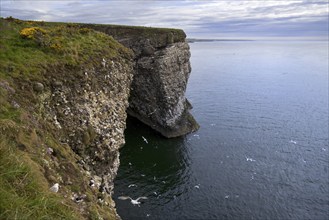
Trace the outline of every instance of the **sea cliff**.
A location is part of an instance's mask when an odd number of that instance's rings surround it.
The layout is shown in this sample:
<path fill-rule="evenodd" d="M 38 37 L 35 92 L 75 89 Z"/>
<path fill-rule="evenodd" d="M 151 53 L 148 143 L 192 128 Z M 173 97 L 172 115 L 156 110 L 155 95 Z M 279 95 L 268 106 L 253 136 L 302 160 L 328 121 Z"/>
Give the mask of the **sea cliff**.
<path fill-rule="evenodd" d="M 0 100 L 0 132 L 1 136 L 0 149 L 1 171 L 0 182 L 0 218 L 7 219 L 14 218 L 37 219 L 42 216 L 65 219 L 114 219 L 121 218 L 116 214 L 114 202 L 111 197 L 113 190 L 113 182 L 119 166 L 119 148 L 124 145 L 124 131 L 126 124 L 127 112 L 155 129 L 168 138 L 178 136 L 197 130 L 198 125 L 188 111 L 190 106 L 185 97 L 185 90 L 190 71 L 189 56 L 189 48 L 183 31 L 172 29 L 159 29 L 105 25 L 95 25 L 23 21 L 13 18 L 1 19 Z M 57 182 L 60 187 L 58 193 L 52 193 L 49 188 Z"/>
<path fill-rule="evenodd" d="M 188 79 L 191 71 L 189 44 L 185 41 L 186 35 L 182 30 L 176 29 L 136 27 L 108 25 L 89 25 L 84 26 L 107 34 L 111 36 L 127 47 L 134 51 L 134 65 L 133 78 L 129 103 L 128 114 L 137 118 L 141 121 L 168 138 L 180 136 L 197 130 L 199 126 L 189 111 L 192 106 L 185 97 L 185 93 Z"/>

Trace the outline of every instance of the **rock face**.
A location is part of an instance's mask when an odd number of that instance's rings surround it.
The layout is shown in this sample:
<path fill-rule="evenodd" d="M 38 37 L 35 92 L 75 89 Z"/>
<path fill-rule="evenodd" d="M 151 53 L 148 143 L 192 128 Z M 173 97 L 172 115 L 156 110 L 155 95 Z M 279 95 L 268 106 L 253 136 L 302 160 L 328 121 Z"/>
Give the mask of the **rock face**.
<path fill-rule="evenodd" d="M 130 96 L 128 113 L 137 118 L 157 131 L 166 137 L 177 137 L 196 130 L 198 126 L 194 119 L 189 112 L 189 106 L 185 97 L 185 93 L 187 82 L 191 69 L 189 61 L 190 55 L 188 43 L 183 42 L 178 42 L 157 50 L 152 54 L 145 54 L 144 49 L 142 51 L 142 56 L 137 60 L 134 73 L 134 79 L 132 85 L 132 91 Z"/>
<path fill-rule="evenodd" d="M 113 181 L 115 177 L 120 163 L 119 158 L 119 148 L 124 145 L 124 130 L 126 126 L 126 110 L 128 106 L 128 100 L 132 77 L 133 63 L 125 59 L 116 60 L 116 62 L 102 58 L 98 65 L 88 69 L 78 70 L 64 73 L 60 70 L 50 75 L 50 91 L 43 95 L 45 113 L 47 120 L 52 122 L 59 132 L 60 141 L 68 145 L 82 158 L 79 162 L 87 173 L 92 182 L 98 181 L 99 191 L 107 194 L 111 196 L 113 189 Z M 115 206 L 109 196 L 107 202 Z M 63 73 L 67 76 L 62 77 Z"/>
<path fill-rule="evenodd" d="M 118 26 L 96 25 L 88 25 L 88 27 L 105 33 L 112 36 L 121 43 L 134 51 L 135 57 L 135 63 L 131 88 L 131 94 L 129 100 L 128 114 L 139 119 L 141 121 L 168 138 L 180 136 L 197 130 L 199 126 L 189 111 L 191 107 L 185 96 L 186 87 L 191 69 L 189 60 L 190 56 L 189 46 L 185 41 L 186 34 L 181 30 L 126 27 Z"/>

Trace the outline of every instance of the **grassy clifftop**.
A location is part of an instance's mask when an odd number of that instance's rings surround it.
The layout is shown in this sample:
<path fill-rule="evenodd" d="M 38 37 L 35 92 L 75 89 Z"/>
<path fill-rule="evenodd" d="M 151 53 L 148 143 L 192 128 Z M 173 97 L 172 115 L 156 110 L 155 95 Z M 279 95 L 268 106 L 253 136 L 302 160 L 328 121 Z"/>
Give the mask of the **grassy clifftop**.
<path fill-rule="evenodd" d="M 0 153 L 0 219 L 103 219 L 115 219 L 115 210 L 109 206 L 105 206 L 106 202 L 111 203 L 111 198 L 105 198 L 92 188 L 88 186 L 89 179 L 77 161 L 81 160 L 80 156 L 73 152 L 70 146 L 59 140 L 60 133 L 53 124 L 44 119 L 44 105 L 46 98 L 46 88 L 50 88 L 58 82 L 51 80 L 55 78 L 74 84 L 80 83 L 75 79 L 81 79 L 84 69 L 92 69 L 104 60 L 123 62 L 130 59 L 132 55 L 129 49 L 125 48 L 111 37 L 105 34 L 73 24 L 64 24 L 27 21 L 23 21 L 12 18 L 1 19 L 0 24 Z M 56 182 L 60 182 L 60 189 L 58 193 L 53 193 L 48 189 Z M 79 196 L 83 196 L 84 202 L 80 203 L 75 199 Z M 99 204 L 99 199 L 105 202 Z"/>
<path fill-rule="evenodd" d="M 77 24 L 59 23 L 52 23 L 28 21 L 23 21 L 12 18 L 0 20 L 1 37 L 0 72 L 1 76 L 6 78 L 11 77 L 38 77 L 43 70 L 51 64 L 56 65 L 63 65 L 75 67 L 81 65 L 91 65 L 98 61 L 99 56 L 106 58 L 112 59 L 118 56 L 129 56 L 129 50 L 121 45 L 108 35 L 86 28 L 81 27 Z"/>
<path fill-rule="evenodd" d="M 112 36 L 116 39 L 125 38 L 130 38 L 135 40 L 138 39 L 149 39 L 152 44 L 158 47 L 161 47 L 171 43 L 180 42 L 185 42 L 186 35 L 184 31 L 180 29 L 166 28 L 156 28 L 152 27 L 132 26 L 116 25 L 98 24 L 80 24 L 84 27 L 90 28 L 101 32 L 106 33 Z"/>

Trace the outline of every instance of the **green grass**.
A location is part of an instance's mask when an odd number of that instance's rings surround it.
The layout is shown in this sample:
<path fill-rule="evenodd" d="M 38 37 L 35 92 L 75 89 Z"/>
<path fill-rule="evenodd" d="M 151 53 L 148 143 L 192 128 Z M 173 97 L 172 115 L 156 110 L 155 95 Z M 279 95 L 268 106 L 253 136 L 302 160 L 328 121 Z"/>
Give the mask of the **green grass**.
<path fill-rule="evenodd" d="M 110 59 L 114 59 L 119 56 L 127 57 L 131 57 L 131 52 L 116 41 L 111 37 L 103 33 L 71 24 L 57 23 L 59 24 L 41 22 L 25 21 L 14 19 L 6 19 L 0 18 L 1 41 L 0 52 L 0 76 L 3 78 L 18 77 L 33 80 L 41 78 L 45 71 L 54 66 L 68 66 L 77 67 L 83 65 L 87 67 L 97 63 L 101 62 L 100 58 Z M 36 34 L 30 38 L 25 38 L 19 33 L 25 28 L 41 28 L 47 33 L 43 34 Z"/>
<path fill-rule="evenodd" d="M 75 206 L 68 201 L 64 200 L 62 195 L 49 192 L 49 183 L 44 174 L 44 168 L 41 163 L 43 157 L 42 154 L 42 145 L 47 142 L 41 136 L 36 133 L 37 126 L 32 129 L 31 122 L 27 116 L 28 114 L 25 109 L 19 109 L 13 108 L 10 104 L 10 95 L 4 89 L 0 87 L 0 179 L 0 219 L 79 219 L 83 218 Z M 58 147 L 53 144 L 52 147 Z M 69 157 L 64 158 L 69 160 Z"/>
<path fill-rule="evenodd" d="M 54 193 L 49 192 L 47 181 L 36 168 L 37 166 L 28 156 L 16 149 L 15 143 L 4 140 L 3 139 L 0 143 L 0 159 L 1 163 L 0 168 L 0 219 L 80 219 L 81 217 L 79 213 L 73 207 L 68 204 L 59 196 Z"/>
<path fill-rule="evenodd" d="M 115 37 L 124 38 L 130 37 L 128 38 L 147 38 L 153 40 L 164 40 L 159 38 L 166 38 L 170 33 L 173 37 L 173 42 L 181 42 L 185 41 L 186 35 L 184 31 L 180 29 L 172 28 L 147 27 L 143 26 L 116 25 L 114 24 L 104 24 L 70 23 L 69 25 L 71 26 L 84 28 L 84 27 L 100 31 L 100 32 L 107 33 Z M 50 22 L 46 25 L 52 26 L 56 26 L 66 24 L 68 23 L 56 22 Z"/>
<path fill-rule="evenodd" d="M 82 26 L 101 31 L 106 33 L 110 33 L 114 36 L 121 37 L 142 38 L 147 38 L 156 40 L 160 40 L 156 38 L 167 37 L 168 34 L 171 34 L 174 42 L 180 42 L 185 41 L 186 35 L 183 30 L 179 29 L 169 28 L 157 28 L 153 27 L 133 26 L 118 25 L 102 24 L 79 24 Z"/>

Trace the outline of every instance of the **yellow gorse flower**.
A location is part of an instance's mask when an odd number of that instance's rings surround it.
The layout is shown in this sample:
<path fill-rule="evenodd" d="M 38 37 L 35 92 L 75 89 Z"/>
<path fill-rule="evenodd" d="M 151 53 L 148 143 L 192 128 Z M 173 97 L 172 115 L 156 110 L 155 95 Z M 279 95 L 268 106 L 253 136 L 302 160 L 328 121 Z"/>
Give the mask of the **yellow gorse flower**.
<path fill-rule="evenodd" d="M 20 31 L 20 35 L 24 38 L 32 39 L 34 38 L 36 33 L 46 34 L 47 32 L 47 31 L 41 28 L 37 27 L 31 27 L 29 28 L 25 28 Z"/>

